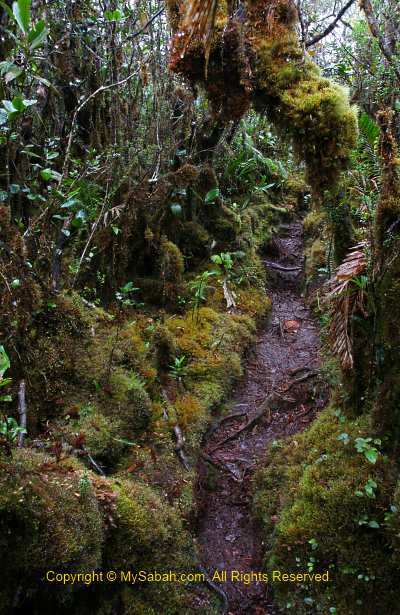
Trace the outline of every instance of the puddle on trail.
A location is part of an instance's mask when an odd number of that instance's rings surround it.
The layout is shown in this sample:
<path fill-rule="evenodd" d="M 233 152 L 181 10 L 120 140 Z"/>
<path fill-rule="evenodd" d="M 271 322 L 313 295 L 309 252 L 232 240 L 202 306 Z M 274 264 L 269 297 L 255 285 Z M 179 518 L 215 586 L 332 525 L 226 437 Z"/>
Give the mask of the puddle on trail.
<path fill-rule="evenodd" d="M 262 572 L 262 536 L 251 515 L 250 479 L 255 468 L 264 457 L 267 444 L 275 439 L 303 430 L 313 419 L 316 413 L 324 404 L 324 394 L 317 385 L 320 347 L 319 328 L 302 298 L 303 264 L 303 245 L 301 220 L 283 226 L 275 242 L 275 255 L 265 260 L 272 277 L 267 292 L 274 304 L 267 326 L 259 334 L 254 355 L 248 361 L 245 377 L 231 399 L 230 412 L 241 414 L 220 424 L 219 428 L 205 437 L 203 445 L 203 459 L 200 463 L 197 493 L 200 519 L 197 539 L 203 565 L 212 576 L 215 570 L 228 570 L 227 581 L 220 584 L 229 601 L 229 613 L 233 615 L 278 615 L 278 609 L 274 607 L 268 584 L 253 582 L 249 584 L 230 581 L 230 571 L 251 572 Z M 224 444 L 220 444 L 234 434 L 260 413 L 260 405 L 270 396 L 271 401 L 261 419 Z M 207 475 L 211 471 L 214 475 L 212 490 L 208 485 Z"/>

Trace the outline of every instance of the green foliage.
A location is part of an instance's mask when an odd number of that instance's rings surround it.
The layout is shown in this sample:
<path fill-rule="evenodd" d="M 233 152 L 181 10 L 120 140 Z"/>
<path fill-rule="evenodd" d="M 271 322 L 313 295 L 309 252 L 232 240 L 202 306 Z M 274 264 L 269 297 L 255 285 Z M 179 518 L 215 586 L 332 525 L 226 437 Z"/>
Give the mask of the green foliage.
<path fill-rule="evenodd" d="M 375 149 L 378 140 L 381 132 L 379 127 L 369 116 L 369 115 L 364 112 L 360 114 L 359 121 L 359 127 L 362 135 L 368 142 L 371 148 Z"/>
<path fill-rule="evenodd" d="M 202 303 L 206 301 L 206 292 L 207 284 L 209 280 L 212 276 L 216 275 L 216 271 L 205 271 L 198 275 L 190 282 L 189 287 L 192 293 L 192 318 L 198 323 L 199 315 L 199 310 Z"/>
<path fill-rule="evenodd" d="M 133 294 L 140 290 L 139 288 L 135 287 L 132 281 L 129 281 L 119 289 L 119 291 L 115 293 L 116 298 L 122 307 L 138 307 L 144 304 L 139 303 L 133 298 Z"/>
<path fill-rule="evenodd" d="M 4 374 L 10 367 L 10 361 L 8 356 L 3 346 L 0 344 L 0 389 L 12 383 L 10 378 L 4 378 Z M 0 395 L 0 402 L 10 402 L 12 398 L 10 395 L 6 395 L 2 394 L 4 395 Z"/>
<path fill-rule="evenodd" d="M 11 444 L 15 443 L 17 438 L 20 433 L 25 434 L 27 433 L 26 429 L 20 427 L 17 422 L 13 417 L 6 417 L 0 420 L 0 434 L 7 442 Z"/>
<path fill-rule="evenodd" d="M 175 357 L 173 364 L 170 365 L 170 373 L 172 378 L 182 383 L 182 381 L 186 373 L 186 367 L 185 365 L 186 361 L 186 357 L 184 354 L 179 357 Z"/>
<path fill-rule="evenodd" d="M 220 192 L 219 188 L 214 188 L 207 192 L 204 199 L 205 204 L 210 204 L 214 203 L 216 199 L 220 196 Z"/>

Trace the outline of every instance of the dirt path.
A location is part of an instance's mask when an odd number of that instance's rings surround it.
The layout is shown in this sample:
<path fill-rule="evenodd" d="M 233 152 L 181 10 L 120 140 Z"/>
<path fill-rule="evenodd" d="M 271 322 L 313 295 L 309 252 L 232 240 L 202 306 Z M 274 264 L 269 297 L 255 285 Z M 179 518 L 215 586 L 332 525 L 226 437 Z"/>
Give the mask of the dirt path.
<path fill-rule="evenodd" d="M 200 518 L 198 541 L 203 565 L 212 575 L 215 570 L 228 570 L 228 581 L 220 584 L 230 602 L 228 612 L 234 615 L 278 615 L 271 596 L 267 593 L 265 584 L 254 582 L 250 584 L 229 581 L 229 570 L 262 572 L 262 537 L 251 516 L 250 485 L 252 474 L 265 453 L 266 445 L 273 440 L 302 430 L 311 422 L 317 410 L 324 405 L 324 394 L 318 382 L 319 351 L 320 347 L 318 329 L 301 295 L 303 255 L 302 226 L 299 220 L 282 227 L 265 264 L 274 277 L 267 290 L 273 304 L 272 314 L 266 327 L 259 335 L 255 355 L 248 362 L 246 376 L 231 400 L 230 413 L 246 413 L 222 423 L 216 430 L 210 429 L 204 440 L 202 461 L 199 468 L 198 495 Z M 236 437 L 222 445 L 223 441 L 236 433 L 260 412 L 260 408 L 268 397 L 263 417 Z M 300 266 L 299 270 L 290 270 Z"/>

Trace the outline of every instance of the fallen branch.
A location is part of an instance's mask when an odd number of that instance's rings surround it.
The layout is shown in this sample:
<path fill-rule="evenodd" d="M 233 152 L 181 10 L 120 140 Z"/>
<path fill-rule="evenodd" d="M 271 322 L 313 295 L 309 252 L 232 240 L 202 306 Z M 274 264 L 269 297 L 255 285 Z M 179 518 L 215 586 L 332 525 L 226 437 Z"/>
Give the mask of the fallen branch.
<path fill-rule="evenodd" d="M 203 573 L 205 581 L 204 581 L 207 586 L 219 595 L 222 600 L 222 606 L 221 615 L 228 615 L 229 604 L 227 596 L 225 592 L 218 585 L 213 582 L 204 567 L 201 565 L 197 568 Z"/>
<path fill-rule="evenodd" d="M 19 448 L 23 446 L 24 438 L 26 434 L 27 416 L 26 406 L 25 391 L 25 380 L 21 380 L 19 385 L 18 398 L 18 409 L 20 426 L 23 430 L 18 433 L 17 445 Z"/>
<path fill-rule="evenodd" d="M 176 442 L 175 447 L 175 452 L 177 456 L 184 468 L 188 471 L 191 469 L 189 462 L 184 452 L 184 446 L 185 440 L 180 426 L 176 423 L 173 427 L 173 431 L 175 438 Z M 169 417 L 168 412 L 168 408 L 173 408 L 171 403 L 165 390 L 162 388 L 162 395 L 167 405 L 167 409 L 164 409 L 163 412 L 164 419 L 168 421 Z M 174 409 L 174 416 L 176 413 Z"/>
<path fill-rule="evenodd" d="M 314 370 L 292 381 L 285 390 L 286 393 L 290 388 L 291 388 L 296 385 L 309 379 L 318 376 L 319 372 L 315 370 Z"/>
<path fill-rule="evenodd" d="M 173 428 L 173 430 L 176 440 L 175 451 L 184 468 L 188 471 L 190 470 L 190 465 L 183 450 L 185 440 L 182 432 L 180 427 L 177 423 Z"/>

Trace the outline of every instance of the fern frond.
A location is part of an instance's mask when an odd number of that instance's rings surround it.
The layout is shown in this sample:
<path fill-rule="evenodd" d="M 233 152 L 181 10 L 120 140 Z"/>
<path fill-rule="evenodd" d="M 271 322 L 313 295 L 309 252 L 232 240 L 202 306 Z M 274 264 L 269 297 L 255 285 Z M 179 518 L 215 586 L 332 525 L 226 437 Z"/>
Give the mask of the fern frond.
<path fill-rule="evenodd" d="M 364 297 L 364 291 L 354 281 L 366 272 L 367 261 L 365 249 L 368 243 L 362 242 L 353 247 L 337 269 L 333 278 L 329 283 L 330 289 L 327 298 L 331 304 L 331 312 L 332 318 L 330 326 L 329 335 L 333 352 L 340 360 L 343 370 L 350 370 L 354 367 L 353 347 L 350 327 L 352 314 L 357 310 L 365 314 Z"/>

